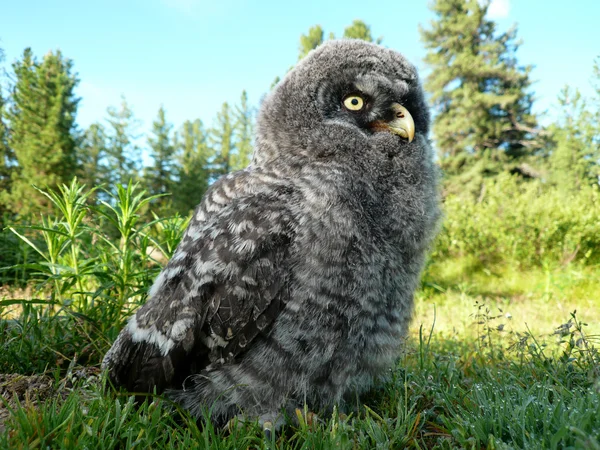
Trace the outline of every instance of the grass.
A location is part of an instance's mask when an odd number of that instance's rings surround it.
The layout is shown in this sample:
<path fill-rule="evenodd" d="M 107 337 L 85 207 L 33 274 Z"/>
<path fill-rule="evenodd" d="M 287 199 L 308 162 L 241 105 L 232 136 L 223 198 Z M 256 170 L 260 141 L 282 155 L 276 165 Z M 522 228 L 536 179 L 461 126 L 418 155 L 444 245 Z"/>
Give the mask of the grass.
<path fill-rule="evenodd" d="M 6 432 L 0 434 L 0 448 L 107 448 L 288 448 L 292 449 L 405 448 L 507 448 L 567 448 L 600 449 L 600 299 L 600 272 L 597 266 L 574 262 L 525 266 L 509 262 L 488 264 L 472 257 L 438 258 L 428 265 L 416 301 L 415 315 L 403 357 L 369 395 L 357 402 L 347 416 L 336 413 L 313 422 L 305 412 L 298 412 L 298 421 L 268 441 L 255 423 L 242 423 L 223 431 L 199 424 L 168 401 L 151 395 L 142 405 L 134 405 L 132 396 L 106 388 L 106 381 L 95 369 L 131 310 L 144 299 L 145 291 L 160 266 L 148 255 L 170 256 L 186 224 L 182 218 L 147 221 L 140 219 L 150 202 L 131 184 L 95 211 L 85 206 L 86 192 L 75 183 L 49 195 L 61 213 L 39 225 L 14 229 L 38 256 L 27 268 L 29 291 L 15 291 L 26 298 L 0 297 L 0 373 L 44 374 L 52 389 L 23 386 L 22 379 L 37 380 L 41 377 L 0 378 L 0 423 L 4 412 Z"/>
<path fill-rule="evenodd" d="M 232 430 L 215 430 L 210 425 L 201 428 L 183 412 L 164 400 L 153 397 L 136 409 L 131 397 L 105 389 L 103 380 L 93 383 L 78 382 L 62 397 L 51 397 L 34 406 L 29 398 L 13 408 L 7 426 L 8 432 L 0 437 L 0 448 L 180 448 L 313 448 L 531 448 L 600 448 L 600 358 L 577 315 L 571 316 L 546 336 L 533 336 L 526 329 L 504 337 L 497 327 L 502 320 L 478 306 L 467 336 L 443 337 L 434 329 L 420 328 L 413 333 L 407 352 L 389 376 L 344 419 L 335 413 L 317 423 L 292 425 L 282 434 L 267 443 L 256 424 L 245 424 Z M 56 386 L 65 381 L 56 376 Z M 446 319 L 439 314 L 435 322 Z"/>
<path fill-rule="evenodd" d="M 507 326 L 513 324 L 522 329 L 527 327 L 536 334 L 550 333 L 562 318 L 568 318 L 570 313 L 575 311 L 591 325 L 590 333 L 600 336 L 600 268 L 596 266 L 582 266 L 572 265 L 522 270 L 516 266 L 495 265 L 492 271 L 476 265 L 468 258 L 429 264 L 423 280 L 423 287 L 417 295 L 416 311 L 417 323 L 429 327 L 433 324 L 434 312 L 438 315 L 435 329 L 441 336 L 452 337 L 456 332 L 466 337 L 473 337 L 472 323 L 475 305 L 485 304 L 489 308 L 506 316 L 504 322 Z"/>

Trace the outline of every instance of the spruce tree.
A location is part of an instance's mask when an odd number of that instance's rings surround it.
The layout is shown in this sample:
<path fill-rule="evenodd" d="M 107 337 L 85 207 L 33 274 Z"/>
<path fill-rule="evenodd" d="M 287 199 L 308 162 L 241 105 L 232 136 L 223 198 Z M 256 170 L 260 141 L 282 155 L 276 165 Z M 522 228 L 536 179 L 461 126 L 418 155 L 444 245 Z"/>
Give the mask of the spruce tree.
<path fill-rule="evenodd" d="M 300 37 L 300 41 L 299 50 L 298 60 L 300 60 L 306 56 L 310 51 L 318 47 L 323 42 L 324 38 L 324 32 L 321 25 L 315 25 L 311 27 L 306 35 L 302 34 Z"/>
<path fill-rule="evenodd" d="M 9 209 L 20 214 L 25 215 L 36 212 L 47 212 L 50 207 L 49 200 L 32 186 L 55 188 L 60 184 L 69 182 L 76 172 L 75 116 L 79 99 L 74 96 L 74 89 L 78 82 L 77 76 L 73 73 L 71 60 L 63 57 L 60 51 L 46 53 L 41 62 L 37 61 L 30 49 L 25 49 L 22 59 L 12 64 L 15 80 L 11 95 L 11 102 L 6 115 L 9 125 L 8 145 L 12 151 L 18 167 L 11 174 L 12 184 L 9 191 L 0 194 L 0 201 Z"/>
<path fill-rule="evenodd" d="M 14 158 L 14 154 L 8 145 L 8 130 L 5 118 L 5 105 L 6 101 L 2 90 L 2 86 L 0 83 L 0 192 L 9 192 L 11 189 L 11 173 L 14 168 L 16 163 Z M 0 220 L 5 213 L 9 212 L 5 206 L 0 203 Z M 2 63 L 4 59 L 4 54 L 2 49 L 0 49 L 0 63 Z M 0 222 L 1 227 L 2 222 Z"/>
<path fill-rule="evenodd" d="M 379 44 L 383 41 L 381 37 L 375 40 L 372 38 L 370 27 L 366 23 L 359 19 L 353 21 L 351 25 L 345 28 L 344 33 L 344 38 L 360 39 L 369 42 L 374 42 Z"/>
<path fill-rule="evenodd" d="M 593 79 L 592 83 L 598 100 L 600 101 L 600 55 L 595 58 L 593 66 Z"/>
<path fill-rule="evenodd" d="M 84 133 L 78 150 L 79 170 L 78 179 L 89 188 L 99 187 L 108 188 L 111 181 L 111 175 L 107 163 L 107 135 L 105 127 L 99 123 L 92 123 Z M 96 190 L 88 196 L 87 201 L 90 203 L 95 203 L 98 197 L 103 200 L 106 200 L 105 195 L 101 190 Z"/>
<path fill-rule="evenodd" d="M 235 109 L 234 114 L 234 128 L 235 144 L 236 150 L 231 159 L 231 170 L 241 170 L 249 165 L 253 149 L 252 144 L 252 140 L 254 129 L 253 118 L 253 114 L 248 104 L 248 99 L 246 91 L 242 91 L 240 103 Z"/>
<path fill-rule="evenodd" d="M 600 176 L 600 127 L 597 120 L 597 114 L 588 104 L 578 90 L 565 87 L 561 92 L 558 100 L 561 110 L 558 122 L 550 128 L 553 142 L 549 159 L 550 180 L 558 187 L 563 190 L 570 191 L 578 189 L 585 185 L 597 184 Z"/>
<path fill-rule="evenodd" d="M 222 106 L 221 110 L 217 114 L 215 126 L 212 127 L 209 133 L 209 141 L 215 152 L 215 158 L 211 161 L 212 179 L 214 180 L 225 174 L 229 173 L 232 169 L 232 156 L 235 151 L 234 140 L 234 128 L 229 105 L 226 101 Z"/>
<path fill-rule="evenodd" d="M 303 34 L 300 36 L 300 40 L 298 60 L 300 60 L 306 56 L 310 51 L 316 48 L 324 42 L 324 31 L 321 25 L 314 25 L 309 30 L 307 34 Z M 378 44 L 382 43 L 382 37 L 374 40 L 372 36 L 370 26 L 361 20 L 356 19 L 352 23 L 352 24 L 344 29 L 343 38 L 360 39 L 369 42 L 374 42 Z M 332 31 L 328 36 L 328 39 L 335 39 L 335 35 Z"/>
<path fill-rule="evenodd" d="M 209 184 L 210 175 L 209 162 L 214 157 L 213 152 L 207 142 L 207 134 L 201 121 L 198 119 L 193 122 L 185 121 L 175 139 L 178 156 L 177 177 L 177 183 L 174 188 L 173 203 L 175 210 L 185 216 L 198 205 Z"/>
<path fill-rule="evenodd" d="M 600 55 L 595 58 L 593 66 L 592 85 L 595 91 L 595 96 L 594 100 L 596 117 L 596 122 L 599 128 L 600 133 Z"/>
<path fill-rule="evenodd" d="M 537 138 L 538 130 L 535 116 L 531 112 L 533 97 L 529 91 L 531 66 L 519 66 L 515 55 L 519 45 L 516 39 L 516 27 L 497 36 L 495 23 L 485 17 L 490 3 L 477 0 L 434 0 L 431 7 L 436 16 L 428 29 L 421 28 L 422 39 L 428 51 L 425 60 L 432 70 L 425 83 L 435 110 L 433 132 L 442 165 L 450 175 L 463 172 L 476 164 L 480 165 L 479 171 L 493 173 L 498 169 L 509 168 L 525 157 L 532 155 L 542 144 Z"/>
<path fill-rule="evenodd" d="M 175 148 L 172 135 L 173 126 L 166 121 L 166 114 L 163 106 L 161 106 L 156 119 L 153 123 L 151 135 L 148 138 L 149 152 L 154 164 L 146 168 L 144 176 L 146 188 L 149 195 L 153 195 L 172 194 L 175 183 Z M 160 197 L 154 201 L 162 215 L 170 212 L 168 205 L 172 203 L 171 199 L 167 197 Z"/>
<path fill-rule="evenodd" d="M 107 111 L 108 115 L 107 121 L 109 126 L 107 132 L 108 136 L 106 154 L 107 166 L 110 184 L 107 189 L 113 192 L 115 184 L 120 184 L 126 186 L 130 180 L 139 180 L 139 169 L 141 162 L 140 150 L 135 141 L 139 138 L 137 132 L 139 124 L 125 98 L 122 96 L 120 108 L 109 107 Z"/>

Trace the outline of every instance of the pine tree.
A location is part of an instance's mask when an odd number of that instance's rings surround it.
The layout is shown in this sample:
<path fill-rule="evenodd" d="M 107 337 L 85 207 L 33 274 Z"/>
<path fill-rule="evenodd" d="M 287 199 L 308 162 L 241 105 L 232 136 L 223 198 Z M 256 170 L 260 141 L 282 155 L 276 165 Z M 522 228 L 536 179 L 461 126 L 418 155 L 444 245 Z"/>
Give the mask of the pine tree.
<path fill-rule="evenodd" d="M 109 125 L 106 154 L 107 164 L 107 169 L 110 175 L 108 190 L 113 191 L 114 185 L 119 184 L 126 186 L 130 180 L 137 180 L 139 177 L 139 167 L 141 162 L 140 149 L 134 142 L 139 138 L 137 131 L 139 123 L 135 118 L 134 114 L 124 97 L 122 97 L 120 108 L 109 107 L 107 111 L 108 115 L 107 121 Z"/>
<path fill-rule="evenodd" d="M 554 140 L 549 160 L 550 172 L 550 180 L 561 189 L 568 191 L 579 189 L 584 185 L 597 184 L 600 176 L 600 127 L 597 120 L 597 116 L 577 89 L 574 90 L 566 86 L 561 92 L 559 99 L 559 104 L 562 109 L 559 121 L 551 127 L 551 133 Z"/>
<path fill-rule="evenodd" d="M 99 123 L 93 123 L 88 128 L 83 135 L 81 139 L 81 143 L 78 150 L 79 170 L 78 179 L 89 188 L 100 187 L 108 188 L 111 181 L 111 175 L 107 166 L 107 136 L 105 127 Z M 98 197 L 106 201 L 105 194 L 100 190 L 95 190 L 87 199 L 89 203 L 95 203 Z"/>
<path fill-rule="evenodd" d="M 600 55 L 595 58 L 593 66 L 592 85 L 595 91 L 595 105 L 597 122 L 600 128 Z"/>
<path fill-rule="evenodd" d="M 306 56 L 310 51 L 318 47 L 323 42 L 324 38 L 324 31 L 320 25 L 315 25 L 311 27 L 306 35 L 300 35 L 300 41 L 298 61 Z"/>
<path fill-rule="evenodd" d="M 425 60 L 432 70 L 425 83 L 426 89 L 430 92 L 435 111 L 433 130 L 442 165 L 449 174 L 464 172 L 470 166 L 480 162 L 481 172 L 487 171 L 492 166 L 507 167 L 526 156 L 531 155 L 542 144 L 537 139 L 536 119 L 531 112 L 533 97 L 529 91 L 531 66 L 518 66 L 515 54 L 520 43 L 516 42 L 516 27 L 497 36 L 495 23 L 485 17 L 490 3 L 477 0 L 435 0 L 431 7 L 437 17 L 428 30 L 421 28 L 422 39 L 428 51 Z"/>
<path fill-rule="evenodd" d="M 248 103 L 247 91 L 243 91 L 240 100 L 240 105 L 236 106 L 234 114 L 234 128 L 235 144 L 236 150 L 231 159 L 231 170 L 241 170 L 249 165 L 253 149 L 252 144 L 252 140 L 254 127 L 253 120 L 253 115 Z"/>
<path fill-rule="evenodd" d="M 11 173 L 14 168 L 16 163 L 13 152 L 8 145 L 8 129 L 4 118 L 5 116 L 5 100 L 0 84 L 0 192 L 9 192 L 11 189 Z M 0 203 L 0 221 L 4 213 L 8 212 L 5 206 Z M 2 63 L 4 59 L 4 54 L 2 49 L 0 49 L 0 63 Z"/>
<path fill-rule="evenodd" d="M 370 27 L 366 23 L 359 19 L 353 21 L 351 25 L 345 28 L 344 33 L 344 38 L 360 39 L 369 42 L 374 42 L 379 44 L 383 41 L 381 37 L 376 40 L 372 38 Z"/>
<path fill-rule="evenodd" d="M 173 126 L 166 121 L 166 114 L 163 106 L 161 106 L 156 119 L 153 123 L 152 132 L 148 139 L 148 143 L 151 157 L 153 161 L 152 166 L 146 168 L 144 177 L 147 191 L 151 195 L 172 194 L 175 183 L 175 170 L 174 163 L 175 149 L 172 136 L 172 132 Z M 168 205 L 172 203 L 171 199 L 167 197 L 160 197 L 154 201 L 158 208 L 160 214 L 167 214 L 171 212 Z"/>
<path fill-rule="evenodd" d="M 234 142 L 234 129 L 231 117 L 230 108 L 226 101 L 222 106 L 221 111 L 217 113 L 216 122 L 215 126 L 210 129 L 209 136 L 209 141 L 215 152 L 215 156 L 211 163 L 211 178 L 214 180 L 225 174 L 229 173 L 232 169 L 232 156 L 235 151 Z"/>
<path fill-rule="evenodd" d="M 49 200 L 32 186 L 56 188 L 60 183 L 66 183 L 75 175 L 76 167 L 75 117 L 78 101 L 74 94 L 74 89 L 78 82 L 77 75 L 72 73 L 72 62 L 57 51 L 46 54 L 41 62 L 36 61 L 31 49 L 26 49 L 21 60 L 12 65 L 15 77 L 15 82 L 11 94 L 12 101 L 6 115 L 9 125 L 8 145 L 14 153 L 18 166 L 12 173 L 12 185 L 9 192 L 2 192 L 0 200 L 9 209 L 23 215 L 41 211 L 46 212 L 50 207 Z"/>
<path fill-rule="evenodd" d="M 593 81 L 592 83 L 598 100 L 600 101 L 600 55 L 595 58 L 593 66 Z"/>
<path fill-rule="evenodd" d="M 185 216 L 198 205 L 209 184 L 210 175 L 209 162 L 214 157 L 212 149 L 208 145 L 206 132 L 201 121 L 198 119 L 193 122 L 185 121 L 175 139 L 179 163 L 177 169 L 177 183 L 174 190 L 173 203 L 175 210 Z"/>
<path fill-rule="evenodd" d="M 324 42 L 324 31 L 321 25 L 314 25 L 309 30 L 307 34 L 302 34 L 300 37 L 299 53 L 298 60 L 300 60 L 306 56 L 310 51 L 316 48 Z M 358 19 L 353 21 L 351 25 L 345 28 L 343 35 L 344 38 L 359 39 L 379 44 L 383 41 L 381 37 L 375 40 L 373 39 L 370 28 L 364 21 Z M 328 36 L 330 40 L 335 39 L 334 33 L 330 32 Z"/>

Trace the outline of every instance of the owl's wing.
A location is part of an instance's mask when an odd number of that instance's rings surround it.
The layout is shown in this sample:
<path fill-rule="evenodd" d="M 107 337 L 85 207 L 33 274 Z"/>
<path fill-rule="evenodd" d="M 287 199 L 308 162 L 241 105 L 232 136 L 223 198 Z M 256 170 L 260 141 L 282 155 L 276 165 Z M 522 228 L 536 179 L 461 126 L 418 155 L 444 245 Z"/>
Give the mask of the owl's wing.
<path fill-rule="evenodd" d="M 286 301 L 287 287 L 287 254 L 292 235 L 289 210 L 290 189 L 283 186 L 262 186 L 265 182 L 257 183 L 246 173 L 222 178 L 210 188 L 198 208 L 175 254 L 157 278 L 149 294 L 149 299 L 130 320 L 102 361 L 112 382 L 133 392 L 161 392 L 167 388 L 180 388 L 185 378 L 211 365 L 233 360 L 251 345 L 252 340 L 261 333 L 266 333 Z"/>

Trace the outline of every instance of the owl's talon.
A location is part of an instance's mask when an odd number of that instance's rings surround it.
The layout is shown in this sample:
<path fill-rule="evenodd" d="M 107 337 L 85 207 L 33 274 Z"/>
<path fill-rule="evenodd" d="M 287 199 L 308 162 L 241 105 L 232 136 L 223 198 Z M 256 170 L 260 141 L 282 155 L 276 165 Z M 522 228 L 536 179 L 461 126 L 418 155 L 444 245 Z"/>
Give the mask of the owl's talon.
<path fill-rule="evenodd" d="M 263 423 L 263 431 L 265 438 L 268 441 L 272 441 L 273 423 L 269 421 L 267 421 Z"/>
<path fill-rule="evenodd" d="M 319 418 L 317 414 L 308 410 L 305 415 L 301 409 L 296 409 L 295 412 L 297 421 L 300 426 L 313 426 L 319 422 Z"/>

